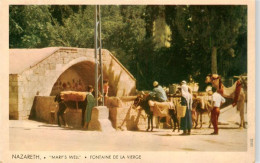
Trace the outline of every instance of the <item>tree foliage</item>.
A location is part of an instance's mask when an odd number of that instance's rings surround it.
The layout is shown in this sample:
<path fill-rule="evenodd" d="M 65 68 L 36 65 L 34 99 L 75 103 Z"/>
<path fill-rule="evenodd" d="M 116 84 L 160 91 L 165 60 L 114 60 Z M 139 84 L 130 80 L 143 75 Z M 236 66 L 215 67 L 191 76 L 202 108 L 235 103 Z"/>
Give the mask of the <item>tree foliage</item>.
<path fill-rule="evenodd" d="M 153 80 L 157 80 L 160 84 L 165 85 L 176 83 L 189 78 L 190 74 L 203 87 L 205 76 L 211 72 L 213 51 L 216 54 L 217 68 L 219 74 L 225 77 L 229 77 L 247 72 L 247 6 L 170 6 L 142 5 L 138 6 L 130 5 L 106 5 L 101 7 L 102 47 L 111 51 L 132 74 L 137 78 L 137 89 L 151 89 Z M 52 46 L 58 46 L 88 48 L 94 48 L 94 5 L 53 5 L 37 6 L 29 5 L 25 6 L 19 5 L 11 5 L 9 9 L 9 25 L 10 35 L 9 44 L 10 48 L 40 48 Z"/>
<path fill-rule="evenodd" d="M 10 30 L 10 47 L 12 48 L 16 47 L 21 48 L 25 47 L 28 48 L 37 48 L 47 46 L 49 41 L 49 34 L 48 27 L 51 23 L 51 15 L 49 11 L 49 6 L 10 6 L 9 24 Z"/>

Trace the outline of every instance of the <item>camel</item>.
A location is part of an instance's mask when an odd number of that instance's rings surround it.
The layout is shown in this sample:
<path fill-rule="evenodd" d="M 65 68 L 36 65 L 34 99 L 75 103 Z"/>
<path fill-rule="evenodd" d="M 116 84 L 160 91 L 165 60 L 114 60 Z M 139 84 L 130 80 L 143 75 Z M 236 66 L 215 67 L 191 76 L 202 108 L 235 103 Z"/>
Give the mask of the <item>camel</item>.
<path fill-rule="evenodd" d="M 245 129 L 244 114 L 244 105 L 246 98 L 245 89 L 246 91 L 246 86 L 243 82 L 244 78 L 241 77 L 241 79 L 239 78 L 231 87 L 227 88 L 225 87 L 221 81 L 221 77 L 217 74 L 207 75 L 205 82 L 207 83 L 211 83 L 213 87 L 215 87 L 216 88 L 218 93 L 219 93 L 224 97 L 233 99 L 233 106 L 234 108 L 237 104 L 237 109 L 240 113 L 240 125 L 241 129 L 243 126 Z"/>

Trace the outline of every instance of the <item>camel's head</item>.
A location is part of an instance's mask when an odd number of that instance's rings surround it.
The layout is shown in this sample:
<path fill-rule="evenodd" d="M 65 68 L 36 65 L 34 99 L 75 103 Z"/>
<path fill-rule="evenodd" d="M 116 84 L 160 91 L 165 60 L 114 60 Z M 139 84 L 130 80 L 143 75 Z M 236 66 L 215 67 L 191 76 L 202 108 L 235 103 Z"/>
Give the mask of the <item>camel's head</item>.
<path fill-rule="evenodd" d="M 211 83 L 211 76 L 213 75 L 210 74 L 206 76 L 205 83 Z"/>
<path fill-rule="evenodd" d="M 213 87 L 218 88 L 216 89 L 220 89 L 220 88 L 222 84 L 221 80 L 221 76 L 217 74 L 211 74 L 213 75 L 208 75 L 206 78 L 205 82 L 207 83 L 211 83 Z"/>
<path fill-rule="evenodd" d="M 219 84 L 220 86 L 221 76 L 217 74 L 213 74 L 211 77 L 211 82 L 213 87 L 218 88 Z"/>
<path fill-rule="evenodd" d="M 216 74 L 210 74 L 206 76 L 205 84 L 206 83 L 211 83 L 215 81 L 216 80 L 220 79 L 222 77 L 220 75 Z"/>

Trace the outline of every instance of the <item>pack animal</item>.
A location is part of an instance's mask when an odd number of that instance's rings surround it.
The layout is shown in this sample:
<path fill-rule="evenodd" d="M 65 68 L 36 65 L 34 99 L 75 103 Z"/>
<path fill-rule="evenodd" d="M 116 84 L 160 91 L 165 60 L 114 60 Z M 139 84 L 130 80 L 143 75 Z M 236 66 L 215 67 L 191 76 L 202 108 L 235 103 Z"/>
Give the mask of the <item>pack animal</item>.
<path fill-rule="evenodd" d="M 199 98 L 197 97 L 193 99 L 192 108 L 192 117 L 193 125 L 195 129 L 197 128 L 199 119 L 200 119 L 200 126 L 199 128 L 203 127 L 202 126 L 202 114 L 207 113 L 209 117 L 209 128 L 211 125 L 211 121 L 210 116 L 212 108 L 210 103 L 209 101 L 202 98 Z"/>
<path fill-rule="evenodd" d="M 215 87 L 220 94 L 224 97 L 226 98 L 230 98 L 234 100 L 232 105 L 235 106 L 237 105 L 237 109 L 240 113 L 240 127 L 242 127 L 247 128 L 245 127 L 244 114 L 244 105 L 246 97 L 245 90 L 247 89 L 247 85 L 244 83 L 243 82 L 242 77 L 235 82 L 231 87 L 227 88 L 224 86 L 219 75 L 215 74 L 211 75 L 211 74 L 207 76 L 205 82 L 207 83 L 211 83 L 213 87 Z"/>
<path fill-rule="evenodd" d="M 61 125 L 60 120 L 60 116 L 62 120 L 64 125 L 66 126 L 67 124 L 64 117 L 64 113 L 68 107 L 71 108 L 75 108 L 76 102 L 74 101 L 65 101 L 62 99 L 60 94 L 56 95 L 56 96 L 54 100 L 55 102 L 59 102 L 58 103 L 59 108 L 58 106 L 57 117 L 57 122 L 60 127 Z M 81 124 L 83 127 L 84 123 L 84 119 L 87 103 L 87 99 L 86 97 L 84 101 L 79 101 L 78 104 L 78 108 L 81 109 L 82 109 L 82 115 Z"/>
<path fill-rule="evenodd" d="M 153 131 L 153 116 L 160 117 L 171 117 L 174 123 L 174 128 L 173 130 L 174 132 L 177 126 L 179 132 L 179 122 L 177 119 L 177 114 L 175 106 L 170 102 L 165 103 L 151 102 L 152 100 L 153 102 L 153 97 L 148 94 L 141 94 L 143 95 L 138 95 L 136 99 L 134 101 L 134 105 L 135 107 L 139 106 L 144 110 L 147 115 L 148 119 L 148 126 L 146 130 L 147 131 L 149 131 L 151 124 L 151 131 Z M 154 110 L 159 107 L 160 109 L 160 105 L 167 108 L 165 109 L 168 109 L 163 112 L 167 114 L 164 114 L 160 113 L 160 115 L 158 111 Z M 172 107 L 172 109 L 169 108 Z M 151 106 L 152 105 L 154 106 Z M 151 109 L 152 108 L 154 109 Z"/>

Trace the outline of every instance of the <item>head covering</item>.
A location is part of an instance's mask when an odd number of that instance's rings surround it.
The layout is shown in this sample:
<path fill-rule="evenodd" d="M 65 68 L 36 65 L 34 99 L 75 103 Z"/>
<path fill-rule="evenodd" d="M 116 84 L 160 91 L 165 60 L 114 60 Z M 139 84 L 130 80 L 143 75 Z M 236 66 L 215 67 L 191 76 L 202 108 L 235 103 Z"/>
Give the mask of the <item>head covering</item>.
<path fill-rule="evenodd" d="M 158 86 L 159 83 L 156 81 L 154 81 L 153 84 L 154 87 Z"/>
<path fill-rule="evenodd" d="M 180 83 L 182 84 L 186 84 L 186 81 L 184 80 Z"/>
<path fill-rule="evenodd" d="M 186 99 L 188 108 L 189 109 L 193 108 L 191 107 L 192 103 L 192 96 L 189 92 L 189 87 L 185 84 L 184 83 L 181 87 L 182 98 L 183 97 Z"/>

